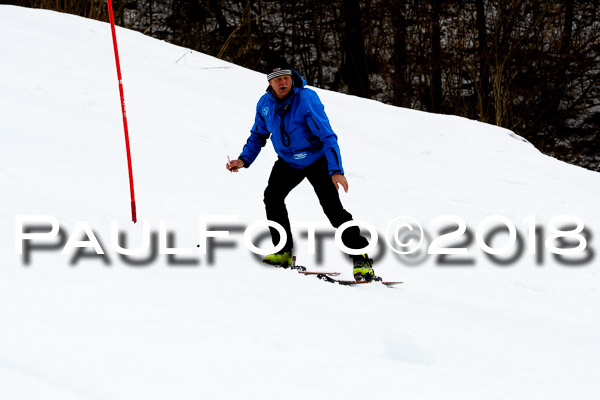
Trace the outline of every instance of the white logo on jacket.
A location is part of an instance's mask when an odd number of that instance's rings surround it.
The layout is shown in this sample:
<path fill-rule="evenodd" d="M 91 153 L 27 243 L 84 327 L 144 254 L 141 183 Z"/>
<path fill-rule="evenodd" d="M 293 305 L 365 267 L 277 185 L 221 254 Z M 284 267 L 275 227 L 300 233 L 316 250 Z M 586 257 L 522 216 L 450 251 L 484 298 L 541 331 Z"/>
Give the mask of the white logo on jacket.
<path fill-rule="evenodd" d="M 268 113 L 269 109 L 269 107 L 264 107 L 262 110 L 262 114 L 266 117 Z"/>
<path fill-rule="evenodd" d="M 293 155 L 294 159 L 298 160 L 303 159 L 307 157 L 307 153 L 305 152 L 301 153 L 298 153 Z"/>

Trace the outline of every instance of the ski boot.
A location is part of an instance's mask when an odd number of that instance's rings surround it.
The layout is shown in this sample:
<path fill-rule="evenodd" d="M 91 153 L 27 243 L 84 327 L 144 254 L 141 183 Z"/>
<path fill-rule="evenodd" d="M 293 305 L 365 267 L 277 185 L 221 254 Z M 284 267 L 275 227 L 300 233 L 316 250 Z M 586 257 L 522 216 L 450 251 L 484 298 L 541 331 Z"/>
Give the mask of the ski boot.
<path fill-rule="evenodd" d="M 372 281 L 374 277 L 374 271 L 372 267 L 373 261 L 372 259 L 369 259 L 367 254 L 362 254 L 364 255 L 353 256 L 353 262 L 354 266 L 353 271 L 353 275 L 356 281 Z"/>
<path fill-rule="evenodd" d="M 272 265 L 279 266 L 284 268 L 288 268 L 293 266 L 294 262 L 291 252 L 284 252 L 282 253 L 278 253 L 267 255 L 262 262 Z"/>

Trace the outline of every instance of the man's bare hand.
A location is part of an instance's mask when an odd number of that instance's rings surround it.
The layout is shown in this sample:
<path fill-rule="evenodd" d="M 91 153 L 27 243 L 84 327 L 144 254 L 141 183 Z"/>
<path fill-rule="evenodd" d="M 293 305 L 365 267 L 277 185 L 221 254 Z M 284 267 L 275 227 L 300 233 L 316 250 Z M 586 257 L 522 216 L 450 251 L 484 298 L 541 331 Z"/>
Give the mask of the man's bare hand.
<path fill-rule="evenodd" d="M 238 170 L 244 166 L 244 162 L 242 160 L 236 159 L 237 160 L 232 160 L 228 163 L 226 165 L 226 169 L 233 172 L 238 172 Z"/>
<path fill-rule="evenodd" d="M 335 174 L 331 176 L 333 182 L 336 187 L 337 190 L 339 190 L 339 185 L 341 185 L 346 193 L 348 192 L 348 184 L 347 180 L 344 175 L 340 174 Z"/>

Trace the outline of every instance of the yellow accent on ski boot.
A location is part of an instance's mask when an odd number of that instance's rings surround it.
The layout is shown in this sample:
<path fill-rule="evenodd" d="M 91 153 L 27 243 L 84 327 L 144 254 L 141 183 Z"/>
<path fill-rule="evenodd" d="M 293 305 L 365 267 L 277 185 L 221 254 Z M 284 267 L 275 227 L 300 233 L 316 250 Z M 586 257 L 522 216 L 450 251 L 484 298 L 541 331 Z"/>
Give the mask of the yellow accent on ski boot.
<path fill-rule="evenodd" d="M 264 258 L 263 262 L 273 265 L 278 265 L 284 268 L 292 267 L 293 263 L 293 258 L 290 252 L 286 252 L 282 253 L 277 253 L 268 255 Z"/>
<path fill-rule="evenodd" d="M 373 280 L 374 275 L 374 271 L 372 267 L 373 260 L 368 258 L 368 254 L 362 254 L 364 255 L 354 256 L 353 259 L 354 267 L 353 271 L 353 275 L 356 281 L 369 281 Z"/>

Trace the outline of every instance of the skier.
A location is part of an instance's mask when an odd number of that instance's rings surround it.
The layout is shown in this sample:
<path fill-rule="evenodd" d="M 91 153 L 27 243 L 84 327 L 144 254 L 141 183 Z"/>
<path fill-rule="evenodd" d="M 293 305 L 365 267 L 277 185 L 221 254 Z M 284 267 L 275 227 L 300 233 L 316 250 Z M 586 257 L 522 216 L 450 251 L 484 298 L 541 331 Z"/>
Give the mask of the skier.
<path fill-rule="evenodd" d="M 344 175 L 337 138 L 331 127 L 323 105 L 315 91 L 305 87 L 306 81 L 284 62 L 280 61 L 273 64 L 268 68 L 267 78 L 269 85 L 257 104 L 254 126 L 240 156 L 225 165 L 228 170 L 236 173 L 242 167 L 247 168 L 252 164 L 270 136 L 278 158 L 272 169 L 264 195 L 267 219 L 278 223 L 285 229 L 287 240 L 282 250 L 277 253 L 266 256 L 264 262 L 287 267 L 292 264 L 293 242 L 288 214 L 285 203 L 285 197 L 306 177 L 313 187 L 325 214 L 335 228 L 352 219 L 352 215 L 343 208 L 338 193 L 340 185 L 348 192 L 348 182 Z M 353 256 L 353 275 L 356 280 L 372 281 L 374 274 L 371 261 L 367 254 Z M 342 235 L 342 241 L 348 248 L 357 249 L 367 247 L 368 241 L 361 235 L 358 226 L 347 228 Z M 279 243 L 280 235 L 276 229 L 270 228 L 273 244 Z"/>

